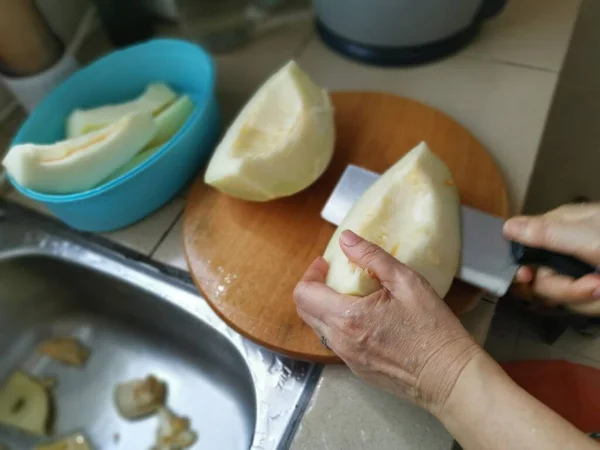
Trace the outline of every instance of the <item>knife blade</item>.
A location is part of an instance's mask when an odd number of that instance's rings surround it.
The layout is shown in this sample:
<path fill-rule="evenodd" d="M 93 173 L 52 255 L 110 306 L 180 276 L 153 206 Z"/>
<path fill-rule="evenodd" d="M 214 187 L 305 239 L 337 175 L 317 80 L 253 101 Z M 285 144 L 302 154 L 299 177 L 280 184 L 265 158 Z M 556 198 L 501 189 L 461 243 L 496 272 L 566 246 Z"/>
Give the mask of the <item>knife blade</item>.
<path fill-rule="evenodd" d="M 506 294 L 520 265 L 547 266 L 560 273 L 577 278 L 596 272 L 596 268 L 575 258 L 541 249 L 531 248 L 515 242 L 509 242 L 503 236 L 502 230 L 505 219 L 462 205 L 461 210 L 461 229 L 462 239 L 461 262 L 457 277 L 463 281 L 483 289 L 493 295 L 500 297 Z M 348 165 L 321 212 L 322 218 L 335 225 L 339 226 L 353 205 L 368 188 L 379 178 L 379 174 L 353 165 Z"/>

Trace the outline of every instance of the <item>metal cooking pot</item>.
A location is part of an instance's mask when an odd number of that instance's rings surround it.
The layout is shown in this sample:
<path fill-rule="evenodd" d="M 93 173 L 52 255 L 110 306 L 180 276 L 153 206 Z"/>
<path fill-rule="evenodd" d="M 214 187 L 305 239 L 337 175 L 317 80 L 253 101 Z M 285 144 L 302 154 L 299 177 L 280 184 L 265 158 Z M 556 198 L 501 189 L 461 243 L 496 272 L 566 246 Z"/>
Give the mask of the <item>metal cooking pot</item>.
<path fill-rule="evenodd" d="M 404 65 L 428 62 L 445 56 L 458 50 L 468 44 L 477 33 L 484 21 L 497 15 L 504 7 L 508 0 L 314 0 L 314 7 L 317 18 L 317 28 L 323 40 L 332 48 L 350 57 L 370 63 L 382 65 Z"/>

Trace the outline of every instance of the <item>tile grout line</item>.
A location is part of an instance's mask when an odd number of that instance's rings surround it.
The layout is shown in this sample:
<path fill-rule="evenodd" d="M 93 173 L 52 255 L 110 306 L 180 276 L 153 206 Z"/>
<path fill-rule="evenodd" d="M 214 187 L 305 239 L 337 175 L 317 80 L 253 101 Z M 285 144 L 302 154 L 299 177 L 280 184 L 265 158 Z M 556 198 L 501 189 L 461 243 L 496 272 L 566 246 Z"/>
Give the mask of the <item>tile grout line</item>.
<path fill-rule="evenodd" d="M 570 351 L 542 342 L 532 339 L 526 336 L 520 336 L 519 339 L 524 339 L 522 340 L 530 343 L 543 346 L 546 349 L 556 351 L 560 355 L 552 358 L 546 357 L 540 359 L 542 360 L 555 359 L 559 359 L 565 361 L 569 361 L 569 359 L 574 357 L 588 363 L 587 365 L 590 367 L 595 367 L 596 365 L 600 365 L 600 361 L 593 359 L 586 355 L 576 352 Z M 516 351 L 516 345 L 515 347 L 515 353 Z M 514 354 L 513 359 L 514 361 Z"/>
<path fill-rule="evenodd" d="M 153 247 L 148 255 L 152 259 L 160 246 L 165 240 L 168 235 L 174 228 L 177 223 L 183 215 L 185 208 L 185 204 L 181 211 L 176 215 L 174 220 L 171 224 L 161 236 L 157 243 Z M 313 26 L 307 34 L 307 35 L 299 44 L 292 54 L 292 58 L 298 58 L 308 46 L 312 40 L 315 35 Z"/>
<path fill-rule="evenodd" d="M 568 354 L 582 358 L 592 361 L 595 363 L 600 364 L 600 359 L 595 359 L 589 356 L 588 355 L 576 350 L 566 350 L 565 348 L 557 347 L 553 346 L 555 345 L 550 345 L 550 347 L 566 354 Z"/>
<path fill-rule="evenodd" d="M 169 234 L 174 228 L 183 215 L 185 210 L 185 203 L 182 209 L 175 217 L 174 220 L 171 224 L 161 236 L 158 241 L 147 255 L 152 259 L 154 259 L 154 256 L 158 249 L 165 240 Z M 292 58 L 298 58 L 308 46 L 314 37 L 315 35 L 314 30 L 312 27 L 310 31 L 307 35 L 300 43 L 297 47 L 292 54 Z"/>
<path fill-rule="evenodd" d="M 310 31 L 307 35 L 305 39 L 304 39 L 299 43 L 297 47 L 292 54 L 292 58 L 297 59 L 299 59 L 315 37 L 316 37 L 316 34 L 314 30 L 314 26 L 315 25 L 311 26 Z"/>
<path fill-rule="evenodd" d="M 461 56 L 473 60 L 484 62 L 500 64 L 511 66 L 516 68 L 527 69 L 539 72 L 551 74 L 559 75 L 560 70 L 551 69 L 515 62 L 497 58 L 488 58 L 469 53 L 464 53 L 459 56 Z"/>
<path fill-rule="evenodd" d="M 151 259 L 154 259 L 154 255 L 162 243 L 164 242 L 168 235 L 174 228 L 177 223 L 183 215 L 185 208 L 185 203 L 180 212 L 177 213 L 173 221 L 167 228 L 156 243 L 148 254 Z"/>

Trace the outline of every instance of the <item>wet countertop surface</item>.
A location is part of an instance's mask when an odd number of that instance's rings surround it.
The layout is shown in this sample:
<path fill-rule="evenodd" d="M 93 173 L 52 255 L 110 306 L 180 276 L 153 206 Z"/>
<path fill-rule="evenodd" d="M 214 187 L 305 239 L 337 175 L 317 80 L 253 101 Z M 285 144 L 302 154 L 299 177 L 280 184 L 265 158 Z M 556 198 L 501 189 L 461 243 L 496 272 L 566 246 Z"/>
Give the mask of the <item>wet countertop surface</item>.
<path fill-rule="evenodd" d="M 510 2 L 503 15 L 487 24 L 478 39 L 463 51 L 445 60 L 424 66 L 404 69 L 376 68 L 359 64 L 337 55 L 323 45 L 315 33 L 311 20 L 305 20 L 268 32 L 240 50 L 217 57 L 219 97 L 226 122 L 230 120 L 261 82 L 290 58 L 294 58 L 319 83 L 332 90 L 370 90 L 390 92 L 426 103 L 450 115 L 474 134 L 494 157 L 506 179 L 513 212 L 521 208 L 575 20 L 581 0 L 520 0 Z M 292 444 L 292 449 L 403 449 L 451 449 L 453 440 L 438 422 L 426 412 L 364 384 L 343 366 L 329 366 L 324 369 L 321 379 Z M 181 219 L 186 200 L 184 191 L 155 214 L 129 228 L 106 234 L 108 238 L 162 262 L 187 270 L 182 248 Z M 495 306 L 492 301 L 483 300 L 462 321 L 481 344 L 485 341 Z M 81 49 L 84 61 L 109 50 L 103 33 L 94 33 Z M 19 109 L 0 124 L 0 148 L 6 147 L 12 134 L 24 117 Z M 3 193 L 10 199 L 44 212 L 43 208 L 9 190 Z"/>

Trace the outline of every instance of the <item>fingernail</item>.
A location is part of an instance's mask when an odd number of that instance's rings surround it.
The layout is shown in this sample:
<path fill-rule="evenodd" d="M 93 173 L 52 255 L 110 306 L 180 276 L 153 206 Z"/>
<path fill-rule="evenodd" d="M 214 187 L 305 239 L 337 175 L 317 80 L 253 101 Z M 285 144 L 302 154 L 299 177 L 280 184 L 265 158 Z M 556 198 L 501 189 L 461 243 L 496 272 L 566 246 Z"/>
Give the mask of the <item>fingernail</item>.
<path fill-rule="evenodd" d="M 522 234 L 525 229 L 527 225 L 528 220 L 525 218 L 515 218 L 507 221 L 504 225 L 504 232 L 509 234 L 518 236 Z"/>
<path fill-rule="evenodd" d="M 345 230 L 341 235 L 341 239 L 344 244 L 348 246 L 353 246 L 357 244 L 361 241 L 361 238 L 350 230 Z"/>

